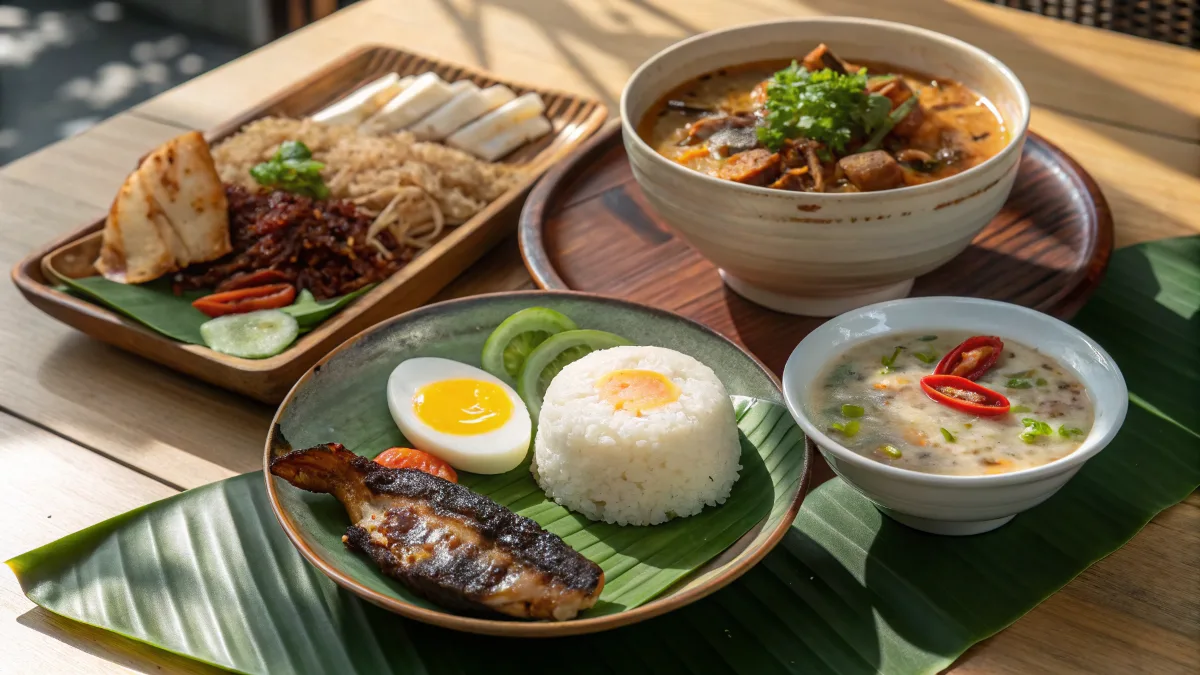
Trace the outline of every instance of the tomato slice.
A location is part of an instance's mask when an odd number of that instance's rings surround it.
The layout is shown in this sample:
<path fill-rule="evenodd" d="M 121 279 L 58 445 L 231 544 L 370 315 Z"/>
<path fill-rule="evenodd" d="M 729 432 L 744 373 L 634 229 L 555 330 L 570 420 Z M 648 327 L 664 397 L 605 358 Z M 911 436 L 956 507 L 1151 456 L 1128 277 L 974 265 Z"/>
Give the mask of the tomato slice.
<path fill-rule="evenodd" d="M 217 286 L 214 292 L 218 293 L 252 287 L 284 283 L 291 283 L 291 279 L 283 272 L 272 269 L 263 269 L 252 272 L 239 274 L 228 278 Z"/>
<path fill-rule="evenodd" d="M 1010 406 L 1008 399 L 999 393 L 963 377 L 953 375 L 935 374 L 921 378 L 920 386 L 929 398 L 945 406 L 970 414 L 982 416 L 997 416 L 1009 412 Z"/>
<path fill-rule="evenodd" d="M 212 294 L 198 299 L 192 303 L 193 307 L 213 318 L 230 314 L 237 314 L 269 309 L 278 309 L 292 304 L 296 295 L 296 289 L 290 284 L 272 284 Z"/>
<path fill-rule="evenodd" d="M 395 447 L 384 451 L 375 458 L 375 462 L 385 467 L 399 469 L 415 469 L 457 484 L 457 475 L 455 471 L 447 462 L 428 453 L 413 448 Z"/>
<path fill-rule="evenodd" d="M 974 336 L 966 340 L 948 353 L 942 359 L 934 370 L 934 374 L 959 376 L 971 380 L 976 380 L 984 374 L 996 363 L 1004 348 L 1004 342 L 997 336 Z"/>

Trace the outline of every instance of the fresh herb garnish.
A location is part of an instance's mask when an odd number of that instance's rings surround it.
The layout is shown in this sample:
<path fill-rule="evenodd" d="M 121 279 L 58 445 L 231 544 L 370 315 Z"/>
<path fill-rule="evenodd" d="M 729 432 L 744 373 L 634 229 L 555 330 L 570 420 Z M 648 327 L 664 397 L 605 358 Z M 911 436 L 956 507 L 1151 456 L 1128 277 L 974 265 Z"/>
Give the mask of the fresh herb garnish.
<path fill-rule="evenodd" d="M 259 164 L 250 169 L 250 174 L 255 181 L 266 187 L 285 191 L 323 200 L 329 196 L 329 189 L 323 182 L 320 172 L 326 165 L 312 159 L 312 153 L 304 143 L 297 141 L 284 141 L 270 160 Z"/>
<path fill-rule="evenodd" d="M 857 138 L 877 133 L 889 120 L 891 101 L 884 95 L 866 93 L 867 76 L 865 68 L 854 74 L 842 74 L 826 69 L 811 73 L 794 62 L 789 67 L 775 73 L 767 88 L 764 124 L 757 128 L 758 139 L 769 149 L 775 151 L 788 139 L 805 138 L 820 142 L 833 152 L 843 154 L 848 143 Z"/>
<path fill-rule="evenodd" d="M 1031 369 L 1031 370 L 1020 371 L 1006 374 L 1005 376 L 1009 378 L 1027 379 L 1034 377 L 1035 371 Z"/>
<path fill-rule="evenodd" d="M 918 338 L 919 341 L 928 342 L 934 341 L 938 339 L 938 335 L 925 335 Z"/>
<path fill-rule="evenodd" d="M 1028 380 L 1016 378 L 1009 378 L 1006 383 L 1006 388 L 1015 389 L 1027 389 L 1032 388 L 1033 385 Z"/>
<path fill-rule="evenodd" d="M 1048 383 L 1046 379 L 1044 378 L 1037 378 L 1035 382 L 1035 383 L 1038 387 L 1042 387 L 1047 385 Z"/>
<path fill-rule="evenodd" d="M 1019 437 L 1024 443 L 1035 443 L 1037 436 L 1047 436 L 1052 435 L 1053 431 L 1049 424 L 1030 418 L 1023 418 L 1021 421 L 1025 428 Z"/>
<path fill-rule="evenodd" d="M 1058 434 L 1063 437 L 1068 439 L 1074 436 L 1083 436 L 1085 433 L 1082 429 L 1073 427 L 1069 428 L 1061 424 L 1058 430 Z"/>
<path fill-rule="evenodd" d="M 1028 412 L 1032 410 L 1029 406 L 1021 405 L 1015 405 L 1010 407 L 1010 413 L 1021 413 Z"/>
<path fill-rule="evenodd" d="M 903 102 L 888 114 L 880 125 L 872 132 L 868 141 L 859 148 L 858 152 L 866 152 L 878 149 L 886 135 L 901 121 L 908 115 L 917 104 L 918 100 L 918 94 L 914 91 L 912 96 Z M 881 95 L 871 94 L 889 101 L 890 107 L 890 100 Z"/>
<path fill-rule="evenodd" d="M 856 420 L 851 420 L 845 423 L 832 423 L 831 428 L 840 432 L 847 437 L 852 437 L 856 435 L 860 428 L 860 423 Z"/>
<path fill-rule="evenodd" d="M 956 441 L 954 434 L 945 428 L 940 428 L 941 433 L 947 442 L 951 442 L 952 443 Z"/>
<path fill-rule="evenodd" d="M 898 459 L 903 456 L 901 450 L 890 444 L 886 444 L 878 448 L 881 452 L 893 459 Z"/>
<path fill-rule="evenodd" d="M 862 417 L 865 412 L 864 408 L 861 406 L 849 404 L 845 404 L 841 406 L 841 412 L 844 417 L 851 418 L 857 418 Z"/>

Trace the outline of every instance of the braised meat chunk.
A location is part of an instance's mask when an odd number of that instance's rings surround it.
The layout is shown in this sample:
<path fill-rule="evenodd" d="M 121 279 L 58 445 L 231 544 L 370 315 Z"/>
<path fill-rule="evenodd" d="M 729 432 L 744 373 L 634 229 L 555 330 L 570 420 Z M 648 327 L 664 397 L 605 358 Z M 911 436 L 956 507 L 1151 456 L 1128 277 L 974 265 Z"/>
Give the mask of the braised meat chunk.
<path fill-rule="evenodd" d="M 718 172 L 718 177 L 724 179 L 751 185 L 764 186 L 773 182 L 780 176 L 780 156 L 765 149 L 758 148 L 734 155 L 722 165 Z"/>
<path fill-rule="evenodd" d="M 904 173 L 898 162 L 886 151 L 878 150 L 848 156 L 840 160 L 838 164 L 845 176 L 859 191 L 868 192 L 892 189 L 904 185 Z"/>

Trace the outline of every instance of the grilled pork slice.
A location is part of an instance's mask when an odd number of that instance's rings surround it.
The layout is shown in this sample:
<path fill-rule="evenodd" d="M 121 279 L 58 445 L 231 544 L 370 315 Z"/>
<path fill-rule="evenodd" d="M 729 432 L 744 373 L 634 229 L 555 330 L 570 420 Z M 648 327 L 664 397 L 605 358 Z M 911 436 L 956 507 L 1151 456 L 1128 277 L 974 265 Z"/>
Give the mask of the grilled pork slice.
<path fill-rule="evenodd" d="M 306 491 L 333 494 L 345 507 L 352 523 L 342 539 L 346 546 L 368 554 L 384 573 L 401 581 L 413 591 L 448 608 L 475 613 L 496 613 L 526 619 L 568 620 L 595 604 L 605 581 L 600 567 L 530 520 L 465 487 L 416 470 L 386 468 L 346 450 L 341 444 L 330 443 L 276 457 L 270 464 L 271 473 Z"/>
<path fill-rule="evenodd" d="M 164 144 L 150 154 L 128 178 L 115 199 L 106 221 L 100 258 L 96 262 L 97 269 L 108 278 L 126 283 L 144 283 L 197 262 L 211 261 L 231 251 L 226 195 L 207 144 L 199 132 L 189 132 Z"/>

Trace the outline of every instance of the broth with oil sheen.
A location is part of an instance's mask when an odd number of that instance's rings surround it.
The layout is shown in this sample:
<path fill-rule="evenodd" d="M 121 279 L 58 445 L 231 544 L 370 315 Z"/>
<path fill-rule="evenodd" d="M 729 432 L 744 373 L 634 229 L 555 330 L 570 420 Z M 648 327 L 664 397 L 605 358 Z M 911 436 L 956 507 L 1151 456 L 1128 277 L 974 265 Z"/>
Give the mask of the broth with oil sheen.
<path fill-rule="evenodd" d="M 929 398 L 919 385 L 921 377 L 932 374 L 940 359 L 972 334 L 945 331 L 926 335 L 918 333 L 891 335 L 854 346 L 830 364 L 817 379 L 808 400 L 809 417 L 838 443 L 865 457 L 900 468 L 927 473 L 954 475 L 989 475 L 1037 467 L 1069 455 L 1079 448 L 1095 420 L 1093 402 L 1076 374 L 1035 349 L 1005 338 L 999 361 L 975 382 L 1006 396 L 1012 407 L 1009 413 L 992 417 L 978 416 L 952 409 Z M 1022 436 L 1030 427 L 1025 419 L 1047 424 L 1050 434 Z M 857 429 L 845 430 L 850 422 L 857 422 Z M 891 367 L 883 362 L 895 354 Z"/>
<path fill-rule="evenodd" d="M 917 93 L 926 117 L 918 132 L 896 147 L 921 151 L 933 156 L 951 151 L 956 159 L 940 165 L 931 172 L 905 170 L 905 185 L 917 185 L 950 177 L 980 164 L 1003 150 L 1010 138 L 1002 119 L 990 101 L 958 82 L 917 73 L 884 63 L 855 61 L 855 65 L 864 65 L 871 75 L 897 74 Z M 786 59 L 755 62 L 719 69 L 684 83 L 670 91 L 651 107 L 638 125 L 639 135 L 660 155 L 699 172 L 718 177 L 718 170 L 730 159 L 710 152 L 698 152 L 697 146 L 681 144 L 687 135 L 687 125 L 697 119 L 697 115 L 669 108 L 668 102 L 672 100 L 699 107 L 725 111 L 752 111 L 759 105 L 754 93 L 755 88 L 792 62 Z M 841 180 L 829 188 L 828 192 L 855 192 L 854 186 Z"/>

